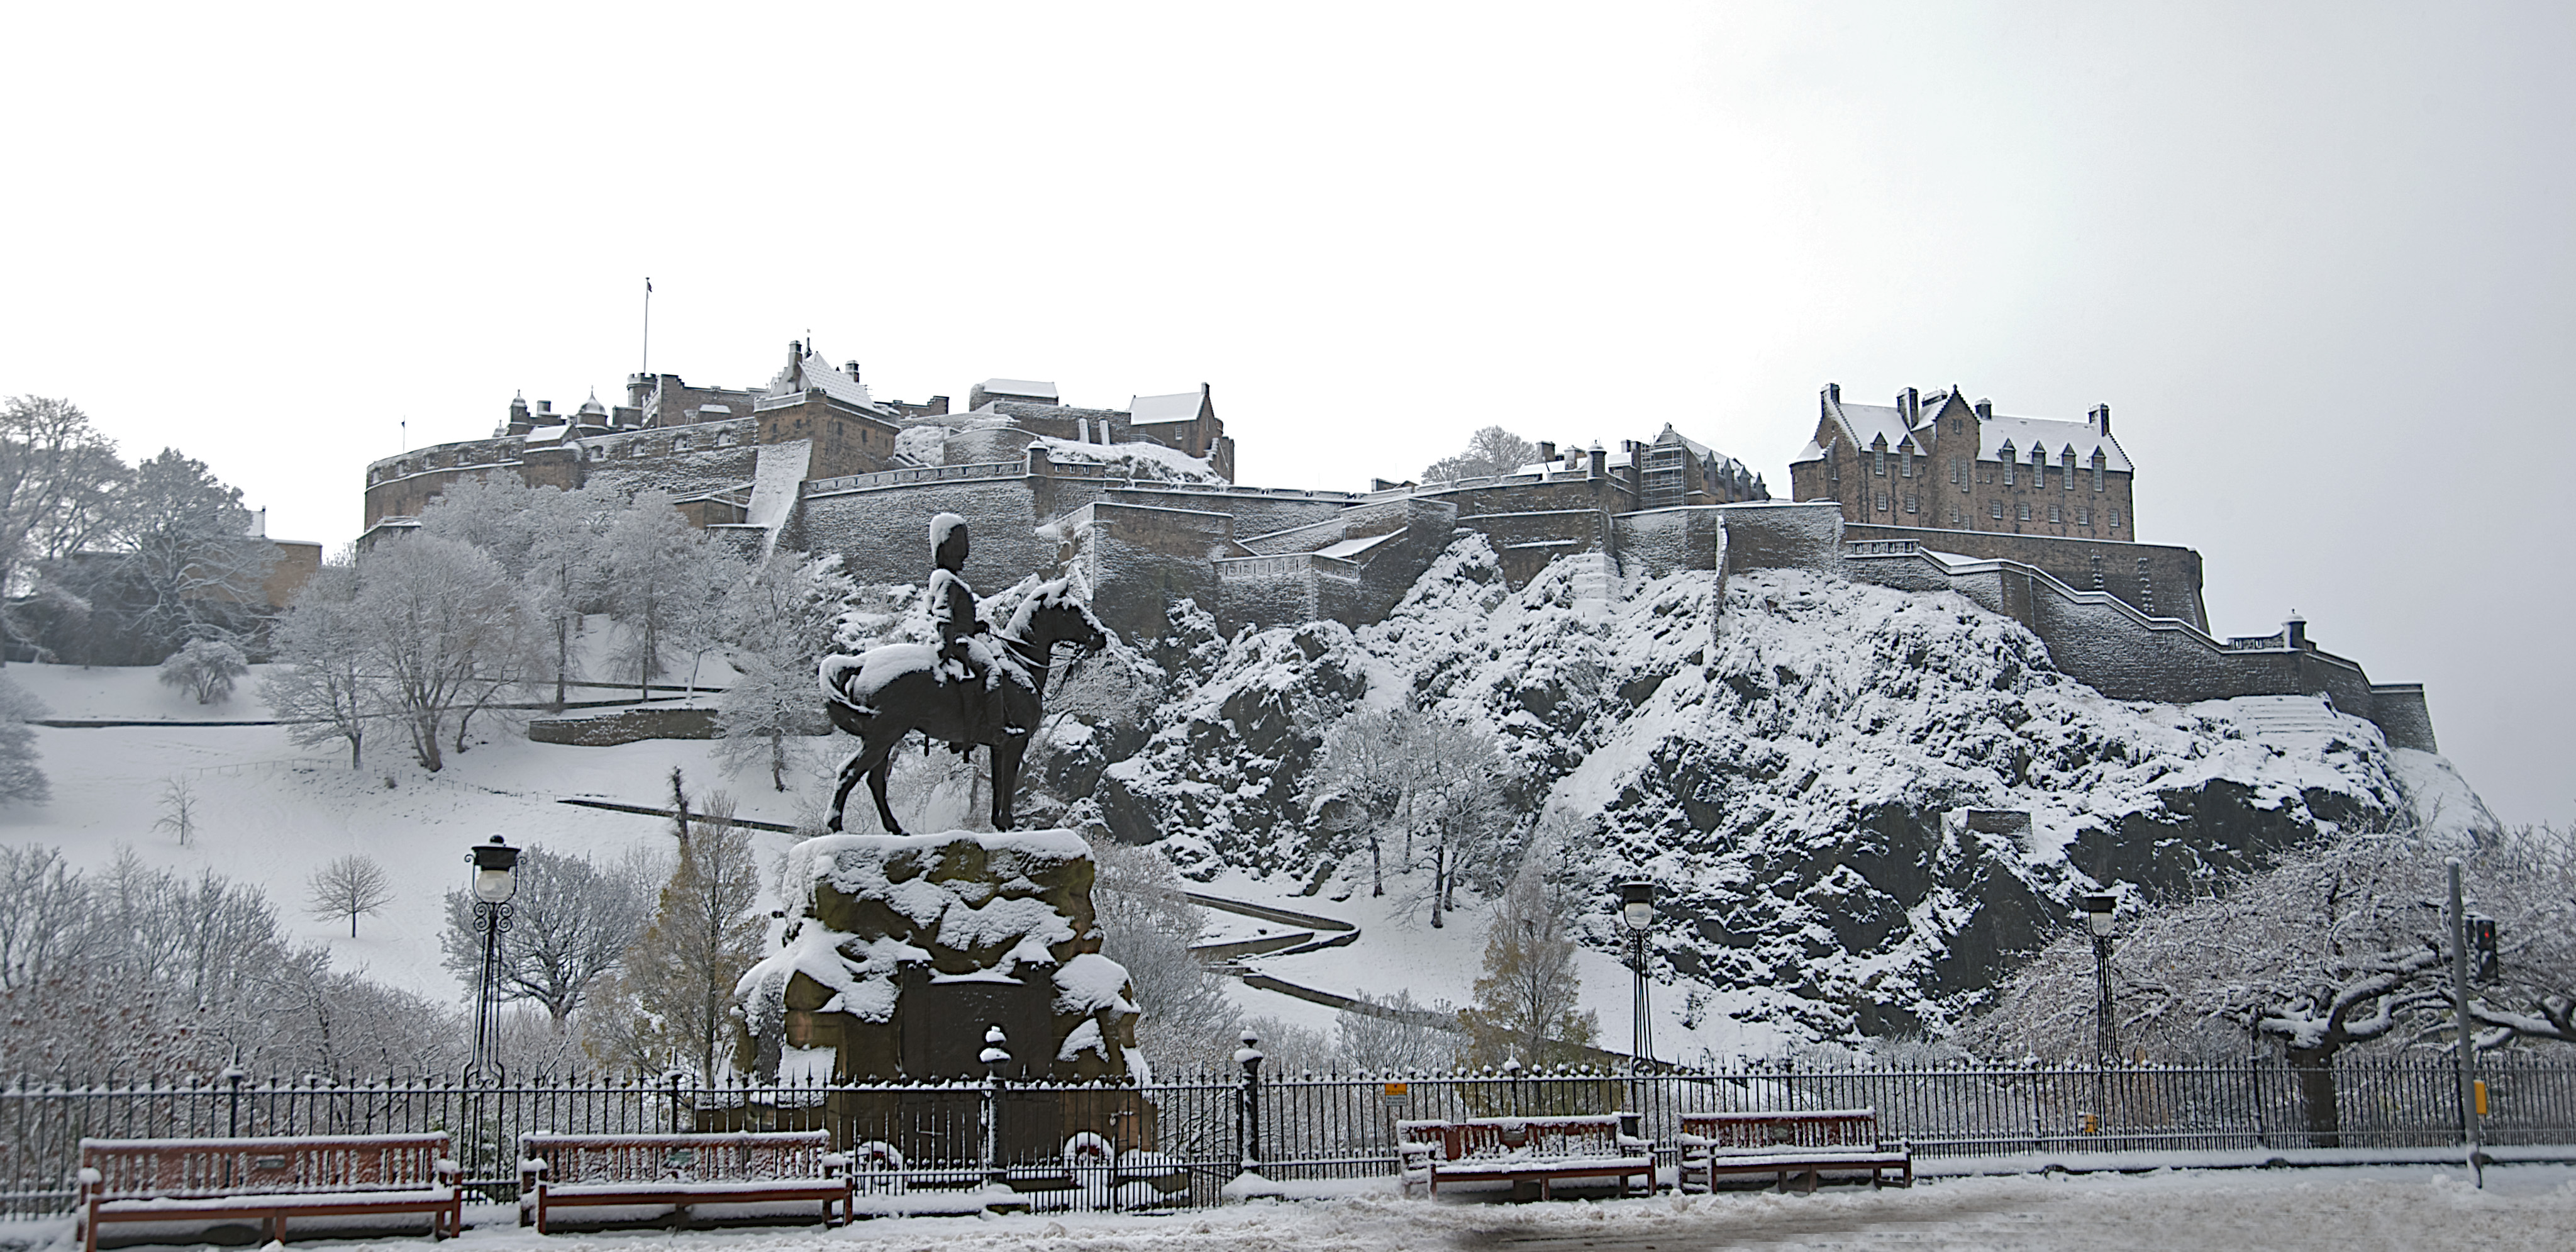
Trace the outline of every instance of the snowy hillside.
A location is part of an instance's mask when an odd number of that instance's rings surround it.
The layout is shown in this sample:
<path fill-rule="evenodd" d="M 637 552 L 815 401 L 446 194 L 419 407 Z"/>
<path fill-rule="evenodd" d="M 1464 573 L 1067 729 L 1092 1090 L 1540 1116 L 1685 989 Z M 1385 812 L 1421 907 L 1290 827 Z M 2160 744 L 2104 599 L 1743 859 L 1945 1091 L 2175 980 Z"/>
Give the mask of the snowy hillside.
<path fill-rule="evenodd" d="M 1354 632 L 1331 623 L 1168 641 L 1156 661 L 1173 692 L 1142 726 L 1093 731 L 1082 746 L 1099 778 L 1092 799 L 1065 798 L 1124 840 L 1156 842 L 1187 873 L 1238 895 L 1309 896 L 1295 907 L 1383 914 L 1351 948 L 1262 962 L 1286 980 L 1378 991 L 1417 972 L 1416 998 L 1463 998 L 1480 948 L 1473 923 L 1440 935 L 1368 894 L 1363 866 L 1310 818 L 1302 796 L 1324 727 L 1355 705 L 1405 701 L 1491 729 L 1512 761 L 1509 801 L 1525 817 L 1558 808 L 1601 817 L 1600 848 L 1587 857 L 1604 911 L 1590 917 L 1586 996 L 1622 1020 L 1626 977 L 1613 960 L 1605 884 L 1643 872 L 1667 893 L 1656 949 L 1666 1057 L 1765 1049 L 1781 1038 L 1890 1033 L 1954 1019 L 2010 964 L 2063 926 L 2068 898 L 2098 882 L 2174 891 L 2333 826 L 2387 820 L 2415 790 L 2443 796 L 2448 823 L 2493 823 L 2442 760 L 2412 752 L 2398 762 L 2373 726 L 2306 697 L 2224 701 L 2186 707 L 2114 702 L 2057 673 L 2034 636 L 1954 595 L 1912 593 L 1779 570 L 1735 577 L 1720 609 L 1707 571 L 1606 588 L 1597 563 L 1561 560 L 1519 592 L 1509 591 L 1483 538 L 1456 543 L 1385 623 Z M 2028 813 L 2027 836 L 1971 828 L 1965 809 Z M 1049 777 L 1078 788 L 1090 770 L 1060 766 Z"/>

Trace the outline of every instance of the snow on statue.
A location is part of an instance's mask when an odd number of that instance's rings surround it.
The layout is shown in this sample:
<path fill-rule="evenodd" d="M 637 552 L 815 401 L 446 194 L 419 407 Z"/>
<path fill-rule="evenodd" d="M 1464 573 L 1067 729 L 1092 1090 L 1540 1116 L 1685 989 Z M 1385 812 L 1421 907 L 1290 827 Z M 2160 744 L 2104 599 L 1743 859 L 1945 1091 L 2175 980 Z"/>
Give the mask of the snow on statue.
<path fill-rule="evenodd" d="M 1105 630 L 1086 607 L 1071 597 L 1063 580 L 1043 584 L 1023 602 L 1008 625 L 994 632 L 977 616 L 975 596 L 961 574 L 969 549 L 967 523 L 955 514 L 941 513 L 930 522 L 936 568 L 929 586 L 942 643 L 937 649 L 917 644 L 884 644 L 858 656 L 832 655 L 820 661 L 819 676 L 833 725 L 860 738 L 863 746 L 842 764 L 828 824 L 835 833 L 843 829 L 846 798 L 861 776 L 867 779 L 885 832 L 903 834 L 887 802 L 887 777 L 893 751 L 914 729 L 953 746 L 961 755 L 979 744 L 993 748 L 991 824 L 999 831 L 1013 828 L 1012 803 L 1029 734 L 1037 726 L 1055 645 L 1064 641 L 1093 652 L 1106 645 Z"/>

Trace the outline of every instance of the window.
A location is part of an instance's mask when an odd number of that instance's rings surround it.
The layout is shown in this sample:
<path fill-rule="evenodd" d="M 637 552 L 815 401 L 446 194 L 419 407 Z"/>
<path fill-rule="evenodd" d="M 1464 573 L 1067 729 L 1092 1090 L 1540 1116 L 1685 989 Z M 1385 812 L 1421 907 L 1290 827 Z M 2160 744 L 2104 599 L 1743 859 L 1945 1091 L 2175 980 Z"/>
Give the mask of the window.
<path fill-rule="evenodd" d="M 1965 525 L 1963 511 L 1955 505 L 1949 510 L 1949 525 L 1953 527 L 1961 527 Z"/>
<path fill-rule="evenodd" d="M 1873 450 L 1874 465 L 1873 470 L 1874 476 L 1885 477 L 1887 472 L 1886 448 L 1882 445 Z"/>
<path fill-rule="evenodd" d="M 1889 498 L 1887 493 L 1880 492 L 1875 494 L 1874 502 L 1876 511 L 1884 512 L 1889 510 Z"/>
<path fill-rule="evenodd" d="M 2089 507 L 2077 507 L 2076 512 L 2076 525 L 2089 528 L 2093 523 L 2092 512 Z"/>
<path fill-rule="evenodd" d="M 1904 496 L 1904 511 L 1909 514 L 1914 514 L 1919 512 L 1917 495 L 1909 492 Z"/>
<path fill-rule="evenodd" d="M 2001 459 L 2002 467 L 2002 480 L 2005 485 L 2017 485 L 2017 475 L 2018 463 L 2007 446 Z"/>
<path fill-rule="evenodd" d="M 2002 501 L 1990 501 L 1990 515 L 1992 520 L 2002 520 L 2004 515 Z"/>
<path fill-rule="evenodd" d="M 2101 492 L 2105 490 L 2105 459 L 2103 455 L 2097 452 L 2092 459 L 2091 465 L 2092 489 L 2096 492 Z"/>
<path fill-rule="evenodd" d="M 2063 489 L 2072 490 L 2075 481 L 2076 465 L 2075 455 L 2071 446 L 2063 451 L 2061 458 L 2061 476 Z"/>
<path fill-rule="evenodd" d="M 2108 511 L 2108 529 L 2118 529 L 2121 525 L 2121 515 L 2119 510 L 2112 509 Z"/>
<path fill-rule="evenodd" d="M 1838 491 L 1840 482 L 1840 469 L 1838 460 L 1829 449 L 1826 455 L 1826 465 L 1829 490 Z"/>
<path fill-rule="evenodd" d="M 1949 479 L 1954 485 L 1963 484 L 1965 477 L 1964 463 L 1958 458 L 1954 457 L 1950 459 L 1949 470 Z"/>
<path fill-rule="evenodd" d="M 2053 523 L 2061 523 L 2063 519 L 2060 506 L 2052 503 L 2048 508 L 2048 522 Z"/>
<path fill-rule="evenodd" d="M 1910 479 L 1915 476 L 1915 451 L 1910 442 L 1904 449 L 1902 469 L 1902 476 Z"/>
<path fill-rule="evenodd" d="M 2017 521 L 2027 522 L 2033 519 L 2031 505 L 2025 502 L 2017 505 Z"/>

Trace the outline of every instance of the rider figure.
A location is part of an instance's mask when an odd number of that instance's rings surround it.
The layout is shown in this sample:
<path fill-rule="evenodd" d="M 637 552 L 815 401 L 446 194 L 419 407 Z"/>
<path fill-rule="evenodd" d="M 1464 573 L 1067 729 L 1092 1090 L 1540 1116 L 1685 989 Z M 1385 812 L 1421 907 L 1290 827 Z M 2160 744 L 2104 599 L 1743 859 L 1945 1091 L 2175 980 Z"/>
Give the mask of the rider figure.
<path fill-rule="evenodd" d="M 960 572 L 970 552 L 967 522 L 956 514 L 942 512 L 929 523 L 935 567 L 928 584 L 932 617 L 940 636 L 939 678 L 943 683 L 979 686 L 981 693 L 969 690 L 960 702 L 969 743 L 989 740 L 989 729 L 1002 723 L 999 685 L 995 678 L 988 625 L 977 615 L 975 594 Z M 968 750 L 965 744 L 954 745 L 961 756 Z"/>

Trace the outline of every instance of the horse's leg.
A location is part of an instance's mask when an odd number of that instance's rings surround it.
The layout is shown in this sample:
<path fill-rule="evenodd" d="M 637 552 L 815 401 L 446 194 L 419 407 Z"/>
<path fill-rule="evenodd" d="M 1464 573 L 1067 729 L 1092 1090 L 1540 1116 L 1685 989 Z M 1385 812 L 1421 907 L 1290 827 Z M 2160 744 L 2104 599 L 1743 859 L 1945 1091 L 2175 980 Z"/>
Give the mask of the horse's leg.
<path fill-rule="evenodd" d="M 1014 828 L 1013 801 L 1027 741 L 1026 735 L 1004 735 L 1004 742 L 991 747 L 992 783 L 991 819 L 995 830 L 1004 832 Z"/>
<path fill-rule="evenodd" d="M 876 805 L 884 831 L 891 836 L 905 834 L 892 812 L 887 793 L 888 779 L 892 766 L 894 753 L 909 732 L 907 731 L 888 741 L 870 745 L 873 759 L 866 773 L 871 795 Z"/>
<path fill-rule="evenodd" d="M 827 829 L 833 833 L 841 833 L 844 823 L 843 816 L 847 797 L 862 774 L 859 766 L 861 758 L 866 755 L 865 741 L 862 739 L 862 747 L 843 762 L 839 769 L 837 785 L 830 808 Z"/>

